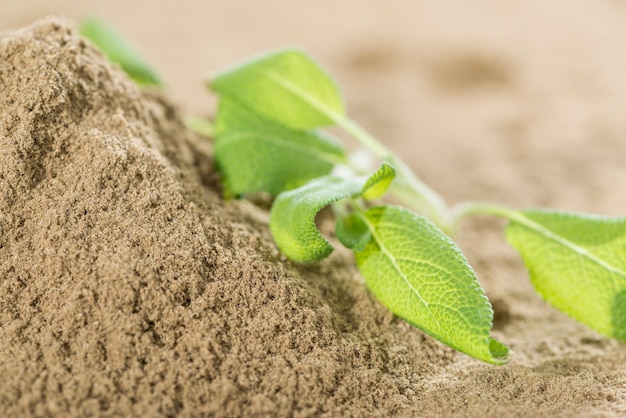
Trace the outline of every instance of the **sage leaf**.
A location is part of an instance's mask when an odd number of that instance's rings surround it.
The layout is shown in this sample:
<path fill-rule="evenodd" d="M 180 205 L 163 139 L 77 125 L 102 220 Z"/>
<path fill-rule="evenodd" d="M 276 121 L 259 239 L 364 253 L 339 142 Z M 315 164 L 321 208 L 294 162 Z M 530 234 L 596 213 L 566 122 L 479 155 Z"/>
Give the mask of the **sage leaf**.
<path fill-rule="evenodd" d="M 345 115 L 345 107 L 337 85 L 327 73 L 308 55 L 297 49 L 284 49 L 260 55 L 256 58 L 235 66 L 215 76 L 210 87 L 221 96 L 231 98 L 252 111 L 289 128 L 297 130 L 309 130 L 334 124 Z"/>
<path fill-rule="evenodd" d="M 388 177 L 381 175 L 381 171 L 389 173 L 389 164 L 384 163 L 381 167 L 369 177 L 352 178 L 348 179 L 332 175 L 317 178 L 296 189 L 284 192 L 278 195 L 272 207 L 270 215 L 270 228 L 275 241 L 282 252 L 292 260 L 301 262 L 316 261 L 327 257 L 333 250 L 332 245 L 322 236 L 315 223 L 315 217 L 320 210 L 330 204 L 349 197 L 359 197 L 377 184 L 375 178 L 385 182 Z"/>
<path fill-rule="evenodd" d="M 370 231 L 366 224 L 358 214 L 353 213 L 337 217 L 335 232 L 336 236 L 341 243 L 348 248 L 359 251 L 362 250 L 369 241 L 371 237 Z M 367 200 L 373 200 L 381 197 L 386 193 L 396 176 L 396 169 L 389 163 L 383 162 L 380 168 L 370 176 L 362 187 L 360 196 Z"/>
<path fill-rule="evenodd" d="M 359 215 L 354 213 L 346 216 L 342 216 L 337 218 L 335 233 L 338 240 L 347 248 L 359 251 L 363 250 L 371 238 L 371 233 L 367 225 Z"/>
<path fill-rule="evenodd" d="M 446 234 L 425 218 L 402 208 L 393 206 L 378 206 L 370 209 L 361 216 L 371 232 L 371 239 L 364 249 L 355 253 L 356 261 L 369 289 L 390 311 L 447 345 L 488 363 L 501 364 L 508 360 L 508 347 L 489 336 L 493 318 L 493 310 L 478 282 L 474 272 L 461 252 Z"/>
<path fill-rule="evenodd" d="M 83 21 L 79 26 L 79 31 L 82 36 L 88 39 L 104 53 L 110 61 L 117 64 L 140 86 L 151 86 L 162 87 L 163 84 L 158 76 L 146 62 L 141 57 L 139 53 L 134 46 L 129 43 L 110 23 L 98 18 L 90 18 Z"/>
<path fill-rule="evenodd" d="M 233 195 L 264 191 L 274 195 L 300 186 L 310 180 L 330 173 L 335 165 L 346 161 L 345 153 L 339 144 L 330 136 L 318 131 L 297 131 L 286 128 L 261 117 L 228 98 L 220 99 L 216 121 L 215 158 L 219 168 L 223 175 L 226 188 Z"/>
<path fill-rule="evenodd" d="M 576 213 L 541 210 L 525 210 L 520 212 L 511 211 L 507 217 L 510 221 L 506 231 L 507 239 L 520 253 L 530 273 L 531 280 L 538 293 L 553 306 L 604 335 L 626 341 L 626 217 L 605 217 Z"/>
<path fill-rule="evenodd" d="M 374 200 L 380 198 L 386 193 L 396 176 L 396 170 L 394 166 L 384 161 L 379 170 L 376 171 L 367 181 L 363 189 L 362 197 L 367 200 Z"/>

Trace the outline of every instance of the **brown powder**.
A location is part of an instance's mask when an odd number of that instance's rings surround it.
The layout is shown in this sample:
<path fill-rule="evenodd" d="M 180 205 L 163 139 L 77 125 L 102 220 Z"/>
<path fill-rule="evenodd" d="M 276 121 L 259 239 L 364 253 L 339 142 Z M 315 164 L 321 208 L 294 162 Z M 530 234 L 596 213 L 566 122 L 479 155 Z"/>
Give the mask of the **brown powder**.
<path fill-rule="evenodd" d="M 2 118 L 0 128 L 0 301 L 0 373 L 3 377 L 0 408 L 10 415 L 176 415 L 268 413 L 282 415 L 346 411 L 357 413 L 398 410 L 405 403 L 407 387 L 420 376 L 406 377 L 397 368 L 421 358 L 428 359 L 425 369 L 446 363 L 450 352 L 414 331 L 409 339 L 419 348 L 412 353 L 393 336 L 411 329 L 372 302 L 355 273 L 336 262 L 302 270 L 276 261 L 277 254 L 267 234 L 267 215 L 245 204 L 221 202 L 217 193 L 206 186 L 213 177 L 207 146 L 184 129 L 176 110 L 157 94 L 142 92 L 73 31 L 64 20 L 46 20 L 19 32 L 3 34 L 0 46 L 0 82 Z"/>
<path fill-rule="evenodd" d="M 7 416 L 518 416 L 607 416 L 626 412 L 626 352 L 623 345 L 603 339 L 548 307 L 531 291 L 517 257 L 502 244 L 500 225 L 475 221 L 464 229 L 468 253 L 496 307 L 495 336 L 512 345 L 514 362 L 502 367 L 487 366 L 445 347 L 388 313 L 367 293 L 347 251 L 339 250 L 328 260 L 314 266 L 300 266 L 284 261 L 273 245 L 267 229 L 267 213 L 245 202 L 224 202 L 220 199 L 209 144 L 185 130 L 177 109 L 158 93 L 141 91 L 86 42 L 77 37 L 70 22 L 49 18 L 21 31 L 0 34 L 0 411 Z"/>

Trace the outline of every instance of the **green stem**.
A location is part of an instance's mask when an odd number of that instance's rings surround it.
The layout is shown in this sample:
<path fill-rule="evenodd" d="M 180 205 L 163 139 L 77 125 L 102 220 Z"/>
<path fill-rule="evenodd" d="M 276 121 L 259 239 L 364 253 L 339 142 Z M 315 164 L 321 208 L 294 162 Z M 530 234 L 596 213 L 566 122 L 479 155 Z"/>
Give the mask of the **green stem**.
<path fill-rule="evenodd" d="M 372 151 L 375 156 L 385 161 L 392 152 L 378 141 L 377 139 L 355 122 L 346 117 L 336 119 L 337 124 L 356 139 L 363 145 L 371 151 Z"/>
<path fill-rule="evenodd" d="M 509 220 L 516 220 L 520 217 L 517 211 L 500 206 L 492 204 L 477 202 L 465 202 L 454 207 L 449 211 L 448 223 L 451 233 L 453 233 L 457 230 L 459 222 L 465 217 L 473 215 L 488 215 L 500 217 Z"/>
<path fill-rule="evenodd" d="M 213 138 L 215 134 L 215 126 L 208 119 L 191 114 L 186 116 L 184 122 L 187 128 L 196 133 L 202 136 L 209 138 Z"/>
<path fill-rule="evenodd" d="M 446 232 L 451 231 L 448 222 L 448 208 L 441 196 L 419 179 L 406 163 L 355 122 L 346 117 L 336 119 L 337 124 L 372 152 L 378 158 L 388 162 L 396 168 L 398 177 L 391 187 L 391 192 L 405 204 L 431 220 Z"/>

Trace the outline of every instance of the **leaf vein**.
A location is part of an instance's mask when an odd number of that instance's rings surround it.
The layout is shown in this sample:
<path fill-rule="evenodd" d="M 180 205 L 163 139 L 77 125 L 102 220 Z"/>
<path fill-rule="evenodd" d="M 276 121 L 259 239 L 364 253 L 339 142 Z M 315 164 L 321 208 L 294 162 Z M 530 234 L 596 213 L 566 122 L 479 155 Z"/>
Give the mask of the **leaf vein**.
<path fill-rule="evenodd" d="M 307 154 L 318 158 L 333 164 L 342 164 L 343 160 L 328 152 L 316 148 L 304 146 L 293 141 L 286 140 L 274 135 L 267 135 L 252 131 L 239 131 L 224 135 L 220 139 L 225 147 L 227 145 L 232 145 L 237 142 L 246 140 L 250 136 L 254 136 L 277 145 Z"/>
<path fill-rule="evenodd" d="M 265 73 L 268 78 L 294 95 L 308 103 L 318 111 L 325 115 L 335 123 L 339 123 L 342 117 L 330 108 L 322 103 L 307 92 L 288 80 L 287 80 L 279 74 L 273 71 L 267 71 Z"/>
<path fill-rule="evenodd" d="M 560 244 L 584 258 L 613 273 L 626 279 L 626 271 L 614 266 L 582 247 L 565 238 L 558 235 L 542 225 L 532 220 L 522 213 L 510 212 L 512 213 L 507 213 L 506 217 L 522 226 L 534 231 L 542 235 L 546 238 Z"/>
<path fill-rule="evenodd" d="M 420 293 L 411 283 L 403 271 L 397 263 L 395 258 L 389 251 L 383 243 L 381 239 L 377 233 L 375 228 L 367 218 L 367 217 L 361 215 L 361 217 L 366 224 L 370 230 L 373 238 L 378 245 L 381 251 L 389 260 L 394 268 L 408 287 L 417 297 L 426 309 L 428 313 L 436 322 L 441 329 L 441 324 L 439 320 L 432 312 L 429 307 L 429 305 L 422 297 Z"/>

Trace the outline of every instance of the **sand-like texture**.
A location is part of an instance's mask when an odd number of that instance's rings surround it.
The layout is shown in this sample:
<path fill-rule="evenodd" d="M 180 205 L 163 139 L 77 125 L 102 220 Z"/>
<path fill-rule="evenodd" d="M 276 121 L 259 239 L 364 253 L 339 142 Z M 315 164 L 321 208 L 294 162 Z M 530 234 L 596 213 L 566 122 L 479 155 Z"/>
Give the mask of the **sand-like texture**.
<path fill-rule="evenodd" d="M 519 258 L 504 242 L 501 223 L 485 219 L 468 220 L 458 240 L 477 271 L 495 309 L 494 335 L 513 349 L 512 363 L 499 367 L 483 364 L 442 345 L 390 314 L 369 295 L 347 251 L 340 250 L 319 265 L 303 267 L 283 260 L 270 239 L 266 211 L 247 202 L 223 202 L 212 162 L 210 143 L 184 130 L 180 109 L 163 94 L 141 91 L 74 32 L 71 21 L 50 18 L 27 28 L 0 34 L 0 409 L 8 416 L 615 416 L 626 413 L 626 346 L 600 336 L 549 307 L 533 291 Z M 407 135 L 421 134 L 402 155 L 450 201 L 477 197 L 513 205 L 544 205 L 616 215 L 626 213 L 626 162 L 626 122 L 615 108 L 626 101 L 626 82 L 609 70 L 626 62 L 624 54 L 610 55 L 611 41 L 596 53 L 598 65 L 556 66 L 553 74 L 532 67 L 538 51 L 529 48 L 528 66 L 507 58 L 494 41 L 438 54 L 419 44 L 424 54 L 417 58 L 407 44 L 356 43 L 350 55 L 337 55 L 335 64 L 355 98 L 350 100 L 360 120 L 398 149 Z M 393 98 L 407 101 L 386 109 L 366 105 L 368 96 L 382 102 Z M 418 91 L 431 100 L 432 108 L 418 98 L 398 99 Z M 434 24 L 433 37 L 445 38 Z M 559 86 L 557 79 L 580 81 Z"/>

